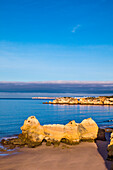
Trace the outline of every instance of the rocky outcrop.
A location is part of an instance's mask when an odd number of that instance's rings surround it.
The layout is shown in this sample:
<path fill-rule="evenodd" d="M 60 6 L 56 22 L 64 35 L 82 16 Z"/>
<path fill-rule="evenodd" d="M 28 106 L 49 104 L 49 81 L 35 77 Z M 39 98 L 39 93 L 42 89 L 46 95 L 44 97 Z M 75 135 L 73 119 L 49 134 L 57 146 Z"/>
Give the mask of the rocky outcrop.
<path fill-rule="evenodd" d="M 100 129 L 99 127 L 97 138 L 99 140 L 106 141 L 105 133 L 105 129 Z"/>
<path fill-rule="evenodd" d="M 59 124 L 47 125 L 41 126 L 37 119 L 33 116 L 32 116 L 25 120 L 24 124 L 21 128 L 22 132 L 22 134 L 26 134 L 28 138 L 35 142 L 38 140 L 41 141 L 44 139 L 47 140 L 55 141 L 59 141 L 59 142 L 63 139 L 67 139 L 70 143 L 77 142 L 78 142 L 81 140 L 93 140 L 97 138 L 98 131 L 98 127 L 94 120 L 91 119 L 91 118 L 83 120 L 80 124 L 76 123 L 74 120 L 69 122 L 68 124 L 64 125 Z"/>
<path fill-rule="evenodd" d="M 111 133 L 110 144 L 109 144 L 107 149 L 108 151 L 108 158 L 109 160 L 113 160 L 113 132 Z"/>
<path fill-rule="evenodd" d="M 85 105 L 113 105 L 113 97 L 105 97 L 99 96 L 101 97 L 89 97 L 77 99 L 78 98 L 68 97 L 64 97 L 56 98 L 56 99 L 52 101 L 46 102 L 43 104 L 63 104 L 74 105 L 78 104 Z"/>
<path fill-rule="evenodd" d="M 31 140 L 31 141 L 36 142 L 37 141 L 42 142 L 42 140 L 43 140 L 45 136 L 43 127 L 41 126 L 39 122 L 36 118 L 35 116 L 33 116 L 29 117 L 26 121 L 25 119 L 24 124 L 21 128 L 22 132 L 22 134 Z"/>
<path fill-rule="evenodd" d="M 54 102 L 49 101 L 50 105 L 51 103 L 54 104 L 78 104 L 79 102 L 77 98 L 67 97 L 60 97 L 62 98 L 58 98 L 54 100 L 52 101 Z"/>
<path fill-rule="evenodd" d="M 45 125 L 43 126 L 45 134 L 45 139 L 48 140 L 55 141 L 59 141 L 59 143 L 62 139 L 64 140 L 65 138 L 67 142 L 71 144 L 72 143 L 79 143 L 80 139 L 79 138 L 78 125 L 79 124 L 75 123 L 75 121 L 72 121 L 67 124 L 65 125 L 56 124 L 52 125 Z"/>
<path fill-rule="evenodd" d="M 85 139 L 85 141 L 89 140 L 93 140 L 97 138 L 98 132 L 98 127 L 94 120 L 93 120 L 90 118 L 86 119 L 84 119 L 78 126 L 78 130 L 80 135 L 80 139 L 84 141 Z"/>
<path fill-rule="evenodd" d="M 32 116 L 25 120 L 23 125 L 21 128 L 22 132 L 23 133 L 19 135 L 17 139 L 9 140 L 2 140 L 2 144 L 7 146 L 7 145 L 12 147 L 15 146 L 19 146 L 24 147 L 22 146 L 35 147 L 41 145 L 42 142 L 45 141 L 47 145 L 52 145 L 50 144 L 59 145 L 61 141 L 62 142 L 69 144 L 77 144 L 81 141 L 95 141 L 93 140 L 97 138 L 98 131 L 98 127 L 94 120 L 90 119 L 92 118 L 85 119 L 79 124 L 77 123 L 73 120 L 69 122 L 69 123 L 65 125 L 57 124 L 44 125 L 42 126 L 36 118 L 35 116 Z"/>

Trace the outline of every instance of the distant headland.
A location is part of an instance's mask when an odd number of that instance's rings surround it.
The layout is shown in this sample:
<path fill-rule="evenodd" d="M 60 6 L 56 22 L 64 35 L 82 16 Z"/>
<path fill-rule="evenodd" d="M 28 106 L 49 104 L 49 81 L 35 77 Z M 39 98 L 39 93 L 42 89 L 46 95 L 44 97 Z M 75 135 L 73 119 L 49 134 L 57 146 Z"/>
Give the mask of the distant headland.
<path fill-rule="evenodd" d="M 80 98 L 74 97 L 76 98 L 72 97 L 64 97 L 56 98 L 55 100 L 47 102 L 42 103 L 45 104 L 62 104 L 75 105 L 79 104 L 84 105 L 113 105 L 113 96 L 101 96 L 97 97 L 84 97 Z"/>
<path fill-rule="evenodd" d="M 32 99 L 56 99 L 58 97 L 32 97 Z"/>

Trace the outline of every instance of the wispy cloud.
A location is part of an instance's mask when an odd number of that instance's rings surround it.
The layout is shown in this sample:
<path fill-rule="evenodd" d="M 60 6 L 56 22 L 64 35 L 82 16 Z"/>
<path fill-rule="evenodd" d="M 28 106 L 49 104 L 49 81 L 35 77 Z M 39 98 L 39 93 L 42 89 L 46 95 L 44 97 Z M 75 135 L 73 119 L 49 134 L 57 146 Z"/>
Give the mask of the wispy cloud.
<path fill-rule="evenodd" d="M 79 24 L 73 28 L 71 32 L 74 33 L 75 33 L 78 28 L 82 26 Z"/>

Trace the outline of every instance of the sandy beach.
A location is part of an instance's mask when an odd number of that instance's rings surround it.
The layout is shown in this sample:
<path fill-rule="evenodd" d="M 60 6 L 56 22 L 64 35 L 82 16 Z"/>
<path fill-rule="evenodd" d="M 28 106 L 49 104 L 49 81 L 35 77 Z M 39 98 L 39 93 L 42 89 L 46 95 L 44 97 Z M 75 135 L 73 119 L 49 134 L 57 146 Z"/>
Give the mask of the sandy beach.
<path fill-rule="evenodd" d="M 40 146 L 36 148 L 22 148 L 18 149 L 18 153 L 15 155 L 0 157 L 0 169 L 3 170 L 48 170 L 58 170 L 56 169 L 63 170 L 73 170 L 77 169 L 82 170 L 102 170 L 111 169 L 111 162 L 106 160 L 107 156 L 107 151 L 106 149 L 108 142 L 104 141 L 97 141 L 96 143 L 82 142 L 78 145 L 73 146 L 62 144 L 61 143 L 59 147 L 50 146 L 46 146 L 44 142 L 41 147 Z"/>

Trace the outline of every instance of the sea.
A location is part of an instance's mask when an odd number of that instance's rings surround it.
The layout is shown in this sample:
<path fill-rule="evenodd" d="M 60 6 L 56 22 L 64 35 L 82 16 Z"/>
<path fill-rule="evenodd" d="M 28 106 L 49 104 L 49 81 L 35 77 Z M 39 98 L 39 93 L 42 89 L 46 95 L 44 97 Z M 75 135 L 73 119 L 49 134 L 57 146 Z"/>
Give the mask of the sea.
<path fill-rule="evenodd" d="M 40 96 L 45 97 L 43 96 L 51 97 L 55 96 L 56 97 L 68 96 L 73 97 L 79 97 L 88 96 L 88 94 L 83 94 L 85 95 L 79 94 L 51 94 L 27 93 L 21 93 L 23 94 L 17 93 L 0 93 L 0 139 L 2 139 L 8 137 L 12 137 L 17 135 L 22 132 L 20 128 L 23 124 L 25 119 L 26 119 L 30 116 L 35 116 L 39 121 L 41 125 L 48 124 L 67 124 L 70 120 L 75 120 L 75 122 L 79 123 L 84 119 L 90 118 L 90 117 L 97 123 L 99 127 L 104 128 L 113 128 L 113 106 L 109 106 L 103 105 L 99 106 L 91 105 L 60 105 L 44 104 L 42 103 L 47 101 L 49 100 L 36 99 L 32 99 L 32 97 L 42 97 Z M 90 93 L 90 96 L 94 96 L 93 94 L 91 95 Z M 99 96 L 99 94 L 96 95 Z"/>

